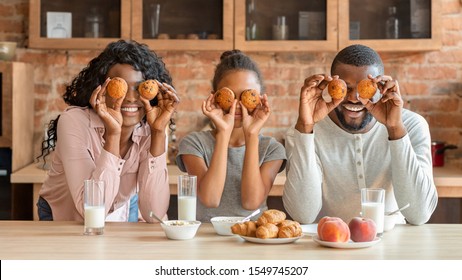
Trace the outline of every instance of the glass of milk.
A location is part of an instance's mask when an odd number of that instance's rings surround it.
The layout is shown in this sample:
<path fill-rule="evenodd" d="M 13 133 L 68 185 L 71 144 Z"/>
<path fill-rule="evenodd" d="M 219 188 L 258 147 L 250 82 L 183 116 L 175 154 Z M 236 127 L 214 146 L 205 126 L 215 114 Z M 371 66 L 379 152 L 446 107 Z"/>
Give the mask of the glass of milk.
<path fill-rule="evenodd" d="M 84 235 L 99 235 L 103 234 L 105 223 L 105 207 L 104 200 L 105 188 L 104 181 L 98 180 L 85 180 L 84 183 Z"/>
<path fill-rule="evenodd" d="M 384 211 L 385 193 L 385 189 L 376 189 L 362 188 L 361 191 L 361 199 L 362 217 L 372 219 L 376 224 L 377 232 L 377 236 L 382 236 L 384 227 Z"/>
<path fill-rule="evenodd" d="M 182 220 L 195 221 L 196 219 L 196 211 L 197 189 L 197 177 L 192 175 L 180 175 L 178 178 L 178 220 Z"/>

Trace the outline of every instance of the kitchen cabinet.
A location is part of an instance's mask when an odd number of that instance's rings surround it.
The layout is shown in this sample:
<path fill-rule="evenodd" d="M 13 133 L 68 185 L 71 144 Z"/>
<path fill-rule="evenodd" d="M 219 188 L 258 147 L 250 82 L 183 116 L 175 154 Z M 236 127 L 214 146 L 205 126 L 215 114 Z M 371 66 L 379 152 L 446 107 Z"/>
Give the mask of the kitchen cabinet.
<path fill-rule="evenodd" d="M 234 0 L 132 0 L 133 5 L 131 29 L 132 31 L 132 39 L 145 43 L 155 50 L 228 50 L 233 48 L 233 26 L 234 4 Z M 158 5 L 159 10 L 152 8 Z"/>
<path fill-rule="evenodd" d="M 129 39 L 131 35 L 130 30 L 131 6 L 131 0 L 107 0 L 95 2 L 94 0 L 69 0 L 65 1 L 45 0 L 30 0 L 29 15 L 29 48 L 54 49 L 102 49 L 109 43 L 120 38 Z"/>
<path fill-rule="evenodd" d="M 270 0 L 235 0 L 236 5 L 235 22 L 235 48 L 248 51 L 336 51 L 352 44 L 365 44 L 379 51 L 418 51 L 435 50 L 441 48 L 440 15 L 441 0 L 385 0 L 381 1 L 369 0 L 320 0 L 306 1 L 288 0 L 284 1 Z M 398 36 L 388 39 L 386 29 L 389 16 L 389 10 L 394 6 Z M 271 31 L 278 30 L 276 18 L 284 15 L 289 34 L 287 40 L 281 40 Z M 303 36 L 308 30 L 308 39 Z"/>
<path fill-rule="evenodd" d="M 34 121 L 34 104 L 33 67 L 29 64 L 18 62 L 8 62 L 0 61 L 0 148 L 11 148 L 12 152 L 11 167 L 11 171 L 13 172 L 25 166 L 33 161 L 33 143 Z"/>
<path fill-rule="evenodd" d="M 440 21 L 441 15 L 441 0 L 385 0 L 381 1 L 369 0 L 350 0 L 346 1 L 339 1 L 339 13 L 338 22 L 339 34 L 339 50 L 351 44 L 363 44 L 379 51 L 421 51 L 436 50 L 441 48 L 441 25 Z M 395 7 L 398 21 L 398 39 L 386 39 L 386 25 L 390 7 Z M 350 11 L 346 13 L 340 11 Z"/>
<path fill-rule="evenodd" d="M 442 0 L 314 0 L 310 1 L 288 0 L 130 0 L 101 0 L 96 3 L 92 0 L 72 0 L 66 1 L 44 0 L 30 0 L 29 48 L 63 49 L 102 49 L 110 42 L 120 38 L 131 39 L 144 43 L 154 50 L 226 50 L 234 48 L 246 51 L 278 51 L 282 52 L 321 51 L 337 51 L 348 45 L 359 43 L 367 45 L 379 51 L 418 51 L 435 50 L 441 48 L 440 13 Z M 71 14 L 70 36 L 63 33 L 51 34 L 50 27 L 63 20 L 63 14 Z M 396 37 L 387 38 L 386 27 L 393 9 L 397 25 Z M 49 13 L 58 13 L 49 24 Z"/>
<path fill-rule="evenodd" d="M 231 49 L 233 45 L 233 23 L 234 5 L 233 0 L 121 0 L 103 0 L 96 2 L 92 0 L 70 0 L 66 1 L 44 0 L 30 0 L 29 47 L 34 48 L 57 49 L 102 49 L 109 43 L 118 39 L 132 39 L 146 44 L 155 50 L 224 50 Z M 158 34 L 152 35 L 152 26 L 153 14 L 150 7 L 159 3 Z M 49 30 L 54 27 L 66 31 L 54 32 Z M 71 17 L 70 26 L 66 24 L 67 17 Z M 50 21 L 50 16 L 54 16 L 53 21 Z"/>
<path fill-rule="evenodd" d="M 283 1 L 269 0 L 235 0 L 235 48 L 246 51 L 336 51 L 338 45 L 337 20 L 339 0 L 319 0 L 309 1 L 287 0 Z M 277 34 L 281 27 L 277 23 L 279 17 L 285 17 L 285 23 L 282 28 L 288 28 L 288 40 L 279 40 Z"/>

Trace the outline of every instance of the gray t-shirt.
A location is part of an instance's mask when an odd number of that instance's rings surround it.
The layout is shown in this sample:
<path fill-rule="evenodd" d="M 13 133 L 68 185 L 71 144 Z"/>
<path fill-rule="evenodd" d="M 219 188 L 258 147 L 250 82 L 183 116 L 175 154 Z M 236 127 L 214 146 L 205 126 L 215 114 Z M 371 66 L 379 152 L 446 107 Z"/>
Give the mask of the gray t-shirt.
<path fill-rule="evenodd" d="M 196 219 L 204 222 L 210 222 L 211 217 L 220 216 L 246 216 L 253 212 L 243 208 L 241 202 L 241 180 L 245 150 L 245 146 L 240 147 L 228 147 L 227 170 L 224 189 L 220 203 L 219 208 L 208 208 L 201 204 L 198 199 L 197 206 Z M 192 133 L 183 138 L 179 145 L 179 151 L 176 158 L 176 162 L 180 170 L 186 171 L 181 155 L 185 154 L 194 155 L 203 158 L 207 166 L 211 166 L 210 165 L 215 144 L 215 139 L 210 131 L 203 131 Z M 286 154 L 284 146 L 272 137 L 259 135 L 259 164 L 261 165 L 265 162 L 275 160 L 285 160 L 279 171 L 280 172 L 284 170 L 286 161 Z M 259 207 L 261 211 L 267 210 L 266 202 Z"/>

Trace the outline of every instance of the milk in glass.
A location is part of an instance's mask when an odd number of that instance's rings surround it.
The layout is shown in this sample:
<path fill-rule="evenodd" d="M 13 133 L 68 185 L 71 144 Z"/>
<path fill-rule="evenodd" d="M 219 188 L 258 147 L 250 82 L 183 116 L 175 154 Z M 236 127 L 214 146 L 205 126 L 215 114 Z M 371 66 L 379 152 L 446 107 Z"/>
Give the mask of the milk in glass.
<path fill-rule="evenodd" d="M 103 234 L 104 230 L 105 222 L 105 207 L 104 198 L 105 188 L 104 181 L 91 179 L 84 181 L 84 235 L 99 235 Z"/>
<path fill-rule="evenodd" d="M 85 219 L 84 224 L 86 228 L 104 228 L 105 222 L 105 210 L 104 206 L 88 206 L 86 207 L 85 208 Z"/>
<path fill-rule="evenodd" d="M 178 178 L 178 219 L 183 220 L 196 221 L 196 210 L 197 188 L 197 177 L 193 175 L 179 175 Z"/>
<path fill-rule="evenodd" d="M 383 233 L 384 221 L 384 203 L 365 202 L 367 203 L 362 203 L 362 216 L 365 218 L 369 218 L 373 220 L 376 224 L 377 233 L 379 234 Z"/>
<path fill-rule="evenodd" d="M 362 188 L 361 191 L 361 199 L 362 217 L 372 219 L 376 224 L 377 236 L 381 236 L 383 234 L 384 222 L 385 193 L 385 190 L 380 188 Z"/>
<path fill-rule="evenodd" d="M 196 220 L 196 197 L 194 196 L 182 196 L 178 198 L 178 219 L 181 220 L 188 220 L 192 221 Z"/>

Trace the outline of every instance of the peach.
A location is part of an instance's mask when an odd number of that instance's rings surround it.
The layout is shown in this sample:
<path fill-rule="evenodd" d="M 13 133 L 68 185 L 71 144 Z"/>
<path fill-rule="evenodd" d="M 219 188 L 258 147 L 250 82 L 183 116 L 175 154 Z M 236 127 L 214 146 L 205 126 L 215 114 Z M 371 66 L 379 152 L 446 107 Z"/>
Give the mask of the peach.
<path fill-rule="evenodd" d="M 337 220 L 341 218 L 326 216 L 325 216 L 321 218 L 318 223 L 317 229 L 317 233 L 320 238 L 321 238 L 321 230 L 320 230 L 323 224 L 327 221 L 333 220 Z"/>
<path fill-rule="evenodd" d="M 355 217 L 350 220 L 348 227 L 350 228 L 351 238 L 354 242 L 368 242 L 374 240 L 376 236 L 377 231 L 375 222 L 372 219 L 360 217 Z"/>
<path fill-rule="evenodd" d="M 350 238 L 350 231 L 348 226 L 341 218 L 325 216 L 319 221 L 317 229 L 319 238 L 324 241 L 335 242 L 348 242 Z"/>

